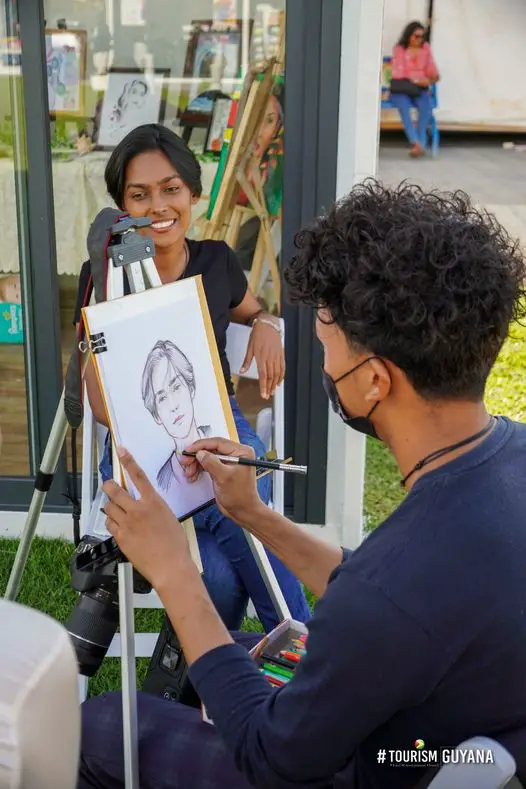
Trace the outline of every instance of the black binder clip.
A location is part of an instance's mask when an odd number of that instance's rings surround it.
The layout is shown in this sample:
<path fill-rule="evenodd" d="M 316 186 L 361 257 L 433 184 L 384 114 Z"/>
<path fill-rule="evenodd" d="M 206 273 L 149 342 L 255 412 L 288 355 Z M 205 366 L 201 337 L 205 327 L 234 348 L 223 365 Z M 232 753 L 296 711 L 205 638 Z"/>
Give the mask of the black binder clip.
<path fill-rule="evenodd" d="M 90 349 L 93 354 L 98 354 L 107 351 L 107 345 L 103 331 L 92 335 L 90 339 L 89 344 Z"/>

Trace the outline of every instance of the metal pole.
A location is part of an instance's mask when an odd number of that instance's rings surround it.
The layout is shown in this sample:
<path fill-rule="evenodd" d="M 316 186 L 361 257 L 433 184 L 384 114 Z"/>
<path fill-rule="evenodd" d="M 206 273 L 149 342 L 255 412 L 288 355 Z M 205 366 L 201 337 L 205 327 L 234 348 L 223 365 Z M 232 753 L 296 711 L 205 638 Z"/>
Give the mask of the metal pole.
<path fill-rule="evenodd" d="M 119 606 L 119 614 L 121 638 L 121 689 L 123 721 L 124 762 L 125 774 L 125 789 L 139 789 L 138 735 L 137 694 L 135 652 L 135 642 L 133 591 L 133 568 L 129 562 L 119 563 L 118 572 Z"/>
<path fill-rule="evenodd" d="M 25 524 L 9 579 L 5 595 L 5 599 L 14 601 L 18 595 L 23 574 L 32 542 L 47 493 L 51 485 L 65 440 L 68 425 L 64 409 L 64 391 L 63 393 L 53 423 L 49 439 L 45 449 L 41 465 L 36 477 L 35 488 Z"/>

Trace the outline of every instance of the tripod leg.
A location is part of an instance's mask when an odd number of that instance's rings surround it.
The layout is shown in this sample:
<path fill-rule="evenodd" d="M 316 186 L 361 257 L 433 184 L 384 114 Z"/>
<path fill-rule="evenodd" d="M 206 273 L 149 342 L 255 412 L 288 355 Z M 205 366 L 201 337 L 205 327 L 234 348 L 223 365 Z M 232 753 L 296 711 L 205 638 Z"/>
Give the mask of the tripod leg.
<path fill-rule="evenodd" d="M 54 419 L 50 435 L 35 482 L 34 491 L 26 520 L 5 594 L 5 600 L 15 600 L 18 594 L 23 574 L 31 545 L 38 523 L 46 495 L 50 488 L 65 440 L 68 426 L 64 408 L 64 393 L 63 393 Z"/>
<path fill-rule="evenodd" d="M 123 730 L 125 777 L 125 789 L 139 789 L 137 696 L 135 653 L 134 634 L 135 636 L 134 619 L 133 590 L 133 569 L 131 564 L 127 562 L 121 562 L 118 567 L 119 611 L 121 643 L 121 677 L 123 720 Z"/>

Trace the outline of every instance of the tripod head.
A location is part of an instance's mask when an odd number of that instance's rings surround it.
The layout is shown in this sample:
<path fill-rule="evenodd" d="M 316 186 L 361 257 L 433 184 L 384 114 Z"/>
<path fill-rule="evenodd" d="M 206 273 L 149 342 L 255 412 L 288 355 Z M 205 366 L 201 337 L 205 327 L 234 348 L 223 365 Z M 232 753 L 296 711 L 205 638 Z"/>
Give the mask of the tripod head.
<path fill-rule="evenodd" d="M 155 246 L 152 238 L 143 235 L 138 231 L 153 224 L 149 217 L 123 217 L 110 226 L 110 242 L 108 248 L 108 256 L 112 257 L 113 266 L 122 266 L 148 259 L 152 259 L 155 254 Z"/>
<path fill-rule="evenodd" d="M 110 229 L 111 236 L 117 236 L 132 231 L 140 230 L 140 229 L 151 225 L 152 221 L 147 217 L 124 217 L 112 225 Z"/>

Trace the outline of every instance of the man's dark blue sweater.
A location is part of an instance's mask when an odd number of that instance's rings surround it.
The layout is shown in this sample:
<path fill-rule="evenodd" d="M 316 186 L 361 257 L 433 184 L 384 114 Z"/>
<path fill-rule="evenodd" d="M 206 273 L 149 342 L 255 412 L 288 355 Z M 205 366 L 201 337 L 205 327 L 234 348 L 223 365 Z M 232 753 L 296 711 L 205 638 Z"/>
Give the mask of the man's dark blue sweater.
<path fill-rule="evenodd" d="M 490 436 L 471 451 L 418 479 L 400 507 L 351 554 L 346 552 L 341 565 L 335 571 L 309 625 L 308 651 L 292 681 L 282 689 L 272 690 L 241 646 L 225 645 L 205 654 L 190 668 L 191 679 L 241 769 L 255 786 L 266 789 L 401 789 L 415 786 L 426 770 L 397 768 L 377 761 L 378 749 L 411 749 L 416 738 L 424 739 L 427 748 L 457 744 L 475 734 L 491 735 L 526 724 L 526 426 L 500 417 Z"/>

